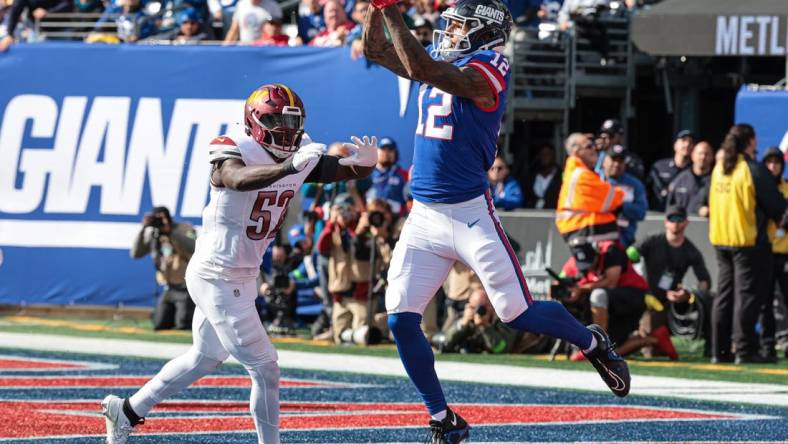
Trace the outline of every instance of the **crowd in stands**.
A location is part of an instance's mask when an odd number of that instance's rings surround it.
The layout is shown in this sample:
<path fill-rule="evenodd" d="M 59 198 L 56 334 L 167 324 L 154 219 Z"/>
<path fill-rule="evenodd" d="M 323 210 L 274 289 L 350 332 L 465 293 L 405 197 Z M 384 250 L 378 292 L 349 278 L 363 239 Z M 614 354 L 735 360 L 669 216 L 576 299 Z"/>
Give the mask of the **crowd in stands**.
<path fill-rule="evenodd" d="M 35 22 L 43 19 L 50 13 L 78 12 L 100 14 L 93 32 L 84 39 L 90 43 L 159 43 L 192 44 L 204 41 L 222 41 L 226 44 L 237 44 L 263 46 L 288 46 L 350 47 L 354 58 L 361 57 L 360 41 L 363 21 L 369 2 L 365 0 L 301 0 L 292 20 L 285 16 L 282 8 L 276 0 L 3 0 L 0 4 L 0 53 L 16 41 L 39 41 L 42 37 L 35 34 Z M 576 29 L 578 33 L 586 35 L 604 56 L 606 41 L 604 29 L 595 24 L 595 18 L 605 11 L 633 8 L 639 4 L 636 0 L 505 0 L 517 24 L 526 27 L 536 26 L 541 22 L 559 23 L 562 29 Z M 432 42 L 432 29 L 445 27 L 440 14 L 453 4 L 455 0 L 402 0 L 400 6 L 406 23 L 426 46 Z M 115 23 L 114 29 L 105 25 Z"/>

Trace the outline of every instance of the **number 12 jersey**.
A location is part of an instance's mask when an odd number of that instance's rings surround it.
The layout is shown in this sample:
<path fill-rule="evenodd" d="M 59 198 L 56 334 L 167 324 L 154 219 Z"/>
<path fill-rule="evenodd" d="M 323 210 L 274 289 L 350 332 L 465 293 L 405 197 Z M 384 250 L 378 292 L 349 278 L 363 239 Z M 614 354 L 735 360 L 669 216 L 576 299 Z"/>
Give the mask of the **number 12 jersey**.
<path fill-rule="evenodd" d="M 485 79 L 496 100 L 493 106 L 486 108 L 479 107 L 470 99 L 453 96 L 431 85 L 421 84 L 419 92 L 419 120 L 415 135 L 411 192 L 416 200 L 428 203 L 457 203 L 467 201 L 483 194 L 488 187 L 487 172 L 494 161 L 509 77 L 509 63 L 505 56 L 494 50 L 485 50 L 458 59 L 452 63 L 459 68 L 467 67 L 478 71 Z"/>

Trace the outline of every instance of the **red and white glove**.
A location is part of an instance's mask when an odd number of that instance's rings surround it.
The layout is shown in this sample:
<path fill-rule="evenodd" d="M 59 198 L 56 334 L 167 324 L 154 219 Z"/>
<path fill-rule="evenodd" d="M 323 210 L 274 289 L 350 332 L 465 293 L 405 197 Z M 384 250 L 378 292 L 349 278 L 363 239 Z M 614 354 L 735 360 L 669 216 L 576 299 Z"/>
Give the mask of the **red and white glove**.
<path fill-rule="evenodd" d="M 345 143 L 344 146 L 350 151 L 350 155 L 339 160 L 338 163 L 344 166 L 353 166 L 372 167 L 377 164 L 377 139 L 373 135 L 371 139 L 367 136 L 364 136 L 362 140 L 355 136 L 351 136 L 352 143 Z"/>
<path fill-rule="evenodd" d="M 371 0 L 371 4 L 376 8 L 381 10 L 393 5 L 397 4 L 400 0 Z"/>

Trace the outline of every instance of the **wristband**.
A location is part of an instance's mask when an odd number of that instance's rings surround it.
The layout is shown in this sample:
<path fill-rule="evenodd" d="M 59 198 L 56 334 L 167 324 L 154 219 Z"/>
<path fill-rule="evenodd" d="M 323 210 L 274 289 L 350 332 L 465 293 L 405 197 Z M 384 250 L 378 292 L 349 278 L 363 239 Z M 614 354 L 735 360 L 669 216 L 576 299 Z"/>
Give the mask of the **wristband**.
<path fill-rule="evenodd" d="M 294 166 L 293 164 L 293 160 L 292 156 L 291 156 L 286 163 L 283 168 L 284 171 L 286 175 L 295 174 L 299 172 Z"/>

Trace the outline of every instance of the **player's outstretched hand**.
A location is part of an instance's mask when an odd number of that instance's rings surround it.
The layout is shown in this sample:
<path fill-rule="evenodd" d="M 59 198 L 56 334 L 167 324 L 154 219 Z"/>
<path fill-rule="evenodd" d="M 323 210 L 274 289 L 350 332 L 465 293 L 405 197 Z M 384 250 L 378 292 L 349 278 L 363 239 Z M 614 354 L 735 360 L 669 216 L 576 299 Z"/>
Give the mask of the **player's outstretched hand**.
<path fill-rule="evenodd" d="M 339 160 L 339 164 L 345 166 L 353 166 L 372 167 L 377 164 L 377 138 L 373 135 L 371 139 L 367 136 L 365 136 L 361 139 L 355 136 L 351 136 L 352 143 L 345 143 L 344 146 L 348 149 L 351 154 L 348 156 Z"/>
<path fill-rule="evenodd" d="M 322 155 L 326 152 L 326 145 L 321 143 L 310 143 L 301 146 L 297 152 L 293 155 L 292 162 L 293 168 L 301 172 L 310 162 L 317 162 Z"/>

